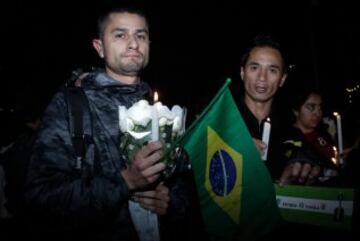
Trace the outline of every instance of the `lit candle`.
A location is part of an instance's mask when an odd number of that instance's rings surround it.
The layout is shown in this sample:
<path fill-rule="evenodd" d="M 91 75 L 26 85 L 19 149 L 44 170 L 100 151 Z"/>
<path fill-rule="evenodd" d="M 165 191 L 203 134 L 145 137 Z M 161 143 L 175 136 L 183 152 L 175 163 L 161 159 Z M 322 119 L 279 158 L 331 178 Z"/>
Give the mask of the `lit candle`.
<path fill-rule="evenodd" d="M 341 116 L 339 113 L 335 112 L 334 113 L 335 118 L 336 116 L 337 129 L 338 147 L 339 160 L 339 164 L 342 165 L 343 163 L 343 157 L 342 159 L 343 151 L 343 144 L 342 133 Z"/>
<path fill-rule="evenodd" d="M 267 118 L 267 119 L 264 123 L 263 131 L 262 136 L 262 142 L 263 142 L 267 145 L 262 155 L 262 159 L 265 160 L 267 160 L 267 156 L 269 143 L 270 133 L 271 129 L 270 118 Z"/>
<path fill-rule="evenodd" d="M 158 100 L 158 94 L 155 90 L 154 95 L 154 102 L 152 106 L 152 124 L 151 139 L 152 141 L 156 141 L 159 140 L 159 127 L 158 114 L 157 109 L 155 105 L 155 104 Z"/>
<path fill-rule="evenodd" d="M 337 154 L 338 152 L 336 147 L 334 146 L 333 145 L 333 150 L 335 155 L 336 156 L 331 158 L 331 161 L 336 165 L 340 164 L 339 163 L 339 162 L 336 158 L 334 158 L 339 155 Z"/>

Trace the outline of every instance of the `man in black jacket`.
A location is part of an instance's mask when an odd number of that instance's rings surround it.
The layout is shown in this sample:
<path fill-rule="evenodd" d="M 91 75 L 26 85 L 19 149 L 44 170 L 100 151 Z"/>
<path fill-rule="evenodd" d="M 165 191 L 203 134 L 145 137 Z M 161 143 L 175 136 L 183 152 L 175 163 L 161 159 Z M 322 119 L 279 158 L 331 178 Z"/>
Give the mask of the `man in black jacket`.
<path fill-rule="evenodd" d="M 159 178 L 166 165 L 159 161 L 162 156 L 162 144 L 158 141 L 150 142 L 137 153 L 131 165 L 127 165 L 120 150 L 120 139 L 118 105 L 129 107 L 134 103 L 148 96 L 151 91 L 148 85 L 140 79 L 139 73 L 149 62 L 149 28 L 145 16 L 136 9 L 113 9 L 98 19 L 98 38 L 93 40 L 93 46 L 99 55 L 105 62 L 105 70 L 90 72 L 81 83 L 89 103 L 91 123 L 93 132 L 91 140 L 87 140 L 88 145 L 84 165 L 79 168 L 69 126 L 69 119 L 64 92 L 58 92 L 47 107 L 39 135 L 35 145 L 29 168 L 25 196 L 27 215 L 38 225 L 31 230 L 38 230 L 39 238 L 56 238 L 70 240 L 74 239 L 95 240 L 139 240 L 129 213 L 128 200 L 135 194 L 138 204 L 159 216 L 161 240 L 177 240 L 186 239 L 185 235 L 192 235 L 186 227 L 191 226 L 189 208 L 194 202 L 190 199 L 193 186 L 188 183 L 191 179 L 191 175 L 185 171 L 176 171 L 169 181 L 159 182 Z M 149 186 L 154 187 L 144 191 Z"/>
<path fill-rule="evenodd" d="M 280 184 L 301 183 L 310 183 L 319 176 L 320 172 L 319 166 L 306 163 L 294 162 L 296 163 L 283 163 L 279 148 L 281 144 L 281 133 L 284 127 L 279 110 L 274 107 L 274 98 L 280 87 L 284 84 L 287 77 L 287 65 L 279 44 L 271 35 L 258 35 L 250 46 L 246 50 L 242 57 L 240 74 L 244 84 L 245 93 L 243 98 L 238 101 L 238 107 L 251 134 L 259 151 L 262 153 L 268 147 L 268 157 L 265 163 L 274 179 L 280 181 Z M 272 127 L 268 146 L 261 141 L 264 124 L 267 118 L 270 118 Z"/>

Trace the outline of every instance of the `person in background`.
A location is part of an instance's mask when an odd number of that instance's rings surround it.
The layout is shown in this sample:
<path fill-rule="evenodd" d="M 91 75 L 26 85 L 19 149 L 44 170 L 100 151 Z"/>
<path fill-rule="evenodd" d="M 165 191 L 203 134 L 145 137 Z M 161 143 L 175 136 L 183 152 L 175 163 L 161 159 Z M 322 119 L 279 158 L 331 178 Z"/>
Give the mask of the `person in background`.
<path fill-rule="evenodd" d="M 37 132 L 41 122 L 41 118 L 40 118 L 42 110 L 40 103 L 31 103 L 29 106 L 29 100 L 26 104 L 22 104 L 22 107 L 14 108 L 11 114 L 12 123 L 7 123 L 7 132 L 12 133 L 13 139 L 8 145 L 1 149 L 0 154 L 0 168 L 3 175 L 3 184 L 0 191 L 0 198 L 2 198 L 2 215 L 0 211 L 1 224 L 0 235 L 1 240 L 15 240 L 19 232 L 16 230 L 22 230 L 22 210 L 23 190 L 26 176 L 26 172 L 34 142 L 36 138 Z"/>
<path fill-rule="evenodd" d="M 178 168 L 169 180 L 161 182 L 159 178 L 166 165 L 160 161 L 163 154 L 161 141 L 148 142 L 135 156 L 130 165 L 123 159 L 120 147 L 120 136 L 118 110 L 119 105 L 129 107 L 139 100 L 148 98 L 151 92 L 150 86 L 140 78 L 140 73 L 148 65 L 150 48 L 150 39 L 148 22 L 145 16 L 140 10 L 132 8 L 112 8 L 98 18 L 98 35 L 92 43 L 100 58 L 104 60 L 105 69 L 99 69 L 87 74 L 81 84 L 89 103 L 93 134 L 91 139 L 87 140 L 88 146 L 85 158 L 85 165 L 79 169 L 76 164 L 76 156 L 69 126 L 69 117 L 64 92 L 60 91 L 54 96 L 43 116 L 43 121 L 30 163 L 25 191 L 25 202 L 28 215 L 30 219 L 37 238 L 67 240 L 140 240 L 129 211 L 128 202 L 132 197 L 145 209 L 158 215 L 161 240 L 189 240 L 194 234 L 189 229 L 197 230 L 192 219 L 197 210 L 191 210 L 193 203 L 191 192 L 194 185 L 186 168 L 181 168 L 181 159 L 178 163 Z"/>
<path fill-rule="evenodd" d="M 298 181 L 303 182 L 303 180 L 314 179 L 320 174 L 317 166 L 310 166 L 303 163 L 295 163 L 287 164 L 280 160 L 281 152 L 280 147 L 283 128 L 283 123 L 281 110 L 275 105 L 274 100 L 279 88 L 283 86 L 287 77 L 287 72 L 288 68 L 285 57 L 279 44 L 272 35 L 260 34 L 255 37 L 253 41 L 242 56 L 241 61 L 240 75 L 244 85 L 244 95 L 237 102 L 239 110 L 260 153 L 263 153 L 268 147 L 268 155 L 265 163 L 269 170 L 271 175 L 274 180 L 279 180 L 281 184 L 287 184 Z M 261 141 L 264 122 L 269 118 L 271 122 L 271 131 L 270 140 L 268 146 Z"/>
<path fill-rule="evenodd" d="M 291 165 L 300 165 L 297 163 L 303 163 L 304 167 L 310 170 L 312 166 L 316 167 L 316 174 L 322 172 L 318 179 L 311 178 L 298 180 L 299 183 L 312 184 L 321 184 L 329 183 L 335 179 L 333 178 L 339 176 L 339 159 L 336 150 L 335 144 L 332 139 L 331 134 L 327 132 L 324 125 L 322 125 L 323 111 L 322 95 L 316 90 L 309 88 L 305 88 L 302 90 L 298 90 L 294 98 L 292 105 L 292 109 L 295 119 L 292 125 L 285 133 L 283 144 L 283 153 L 286 163 L 294 163 Z M 310 175 L 314 175 L 312 172 Z"/>

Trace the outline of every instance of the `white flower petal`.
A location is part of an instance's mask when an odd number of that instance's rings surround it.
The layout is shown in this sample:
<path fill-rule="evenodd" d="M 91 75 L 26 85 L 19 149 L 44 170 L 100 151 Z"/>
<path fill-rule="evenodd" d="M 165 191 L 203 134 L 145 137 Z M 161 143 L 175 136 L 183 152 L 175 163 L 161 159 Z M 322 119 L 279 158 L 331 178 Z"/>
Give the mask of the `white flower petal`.
<path fill-rule="evenodd" d="M 134 104 L 140 106 L 141 107 L 145 107 L 145 109 L 148 105 L 149 107 L 149 104 L 147 100 L 142 100 L 144 99 L 140 100 L 136 103 Z"/>
<path fill-rule="evenodd" d="M 140 101 L 136 103 L 131 107 L 128 110 L 128 117 L 132 119 L 134 123 L 134 124 L 138 125 L 145 126 L 147 125 L 151 118 L 151 107 L 148 103 L 148 102 L 144 100 L 140 100 Z"/>
<path fill-rule="evenodd" d="M 129 134 L 136 139 L 141 139 L 150 134 L 151 133 L 150 131 L 142 132 L 138 132 L 128 131 Z"/>
<path fill-rule="evenodd" d="M 167 119 L 165 117 L 161 117 L 160 119 L 159 117 L 159 126 L 163 126 L 167 124 Z"/>
<path fill-rule="evenodd" d="M 126 131 L 130 131 L 133 130 L 135 125 L 134 124 L 132 120 L 128 118 L 125 120 L 126 126 Z"/>
<path fill-rule="evenodd" d="M 174 117 L 179 117 L 181 118 L 183 114 L 183 110 L 180 106 L 176 105 L 175 104 L 172 108 L 171 112 L 173 113 Z"/>
<path fill-rule="evenodd" d="M 126 121 L 127 119 L 127 111 L 125 107 L 126 106 L 119 106 L 119 123 L 120 129 L 122 132 L 126 132 L 128 130 L 127 127 L 128 125 Z"/>
<path fill-rule="evenodd" d="M 158 103 L 155 103 L 155 106 L 158 112 L 158 114 L 159 118 L 164 117 L 168 119 L 173 119 L 173 115 L 167 106 L 162 105 L 160 102 L 156 102 Z"/>
<path fill-rule="evenodd" d="M 175 132 L 180 132 L 180 131 L 182 128 L 182 118 L 181 118 L 177 116 L 177 118 L 176 116 L 173 122 L 172 131 Z"/>

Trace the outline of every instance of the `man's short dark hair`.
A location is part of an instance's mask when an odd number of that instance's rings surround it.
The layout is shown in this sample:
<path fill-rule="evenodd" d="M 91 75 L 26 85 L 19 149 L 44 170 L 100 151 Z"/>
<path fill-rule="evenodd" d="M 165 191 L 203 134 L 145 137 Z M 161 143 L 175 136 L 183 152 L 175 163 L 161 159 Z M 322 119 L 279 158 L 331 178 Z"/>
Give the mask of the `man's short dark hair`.
<path fill-rule="evenodd" d="M 126 6 L 128 7 L 124 7 L 108 8 L 106 9 L 101 12 L 97 20 L 97 37 L 101 39 L 102 39 L 104 35 L 105 29 L 108 23 L 110 15 L 116 13 L 127 13 L 139 15 L 145 19 L 147 26 L 148 24 L 148 19 L 145 13 L 139 8 L 134 7 L 130 7 Z"/>
<path fill-rule="evenodd" d="M 259 34 L 254 38 L 252 42 L 246 49 L 241 58 L 241 65 L 243 68 L 246 64 L 250 55 L 250 53 L 254 48 L 259 47 L 269 47 L 275 49 L 279 51 L 282 57 L 283 63 L 283 73 L 287 73 L 288 66 L 287 68 L 287 62 L 282 49 L 279 43 L 275 38 L 275 37 L 270 34 Z"/>

